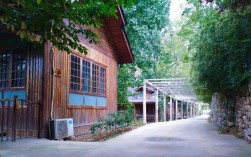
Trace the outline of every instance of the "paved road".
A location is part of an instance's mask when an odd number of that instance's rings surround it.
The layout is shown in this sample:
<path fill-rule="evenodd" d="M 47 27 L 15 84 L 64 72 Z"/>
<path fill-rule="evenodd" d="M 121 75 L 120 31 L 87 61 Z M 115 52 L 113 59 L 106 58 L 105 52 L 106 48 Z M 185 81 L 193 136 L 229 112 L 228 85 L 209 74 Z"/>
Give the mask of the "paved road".
<path fill-rule="evenodd" d="M 97 142 L 90 143 L 78 142 L 70 142 L 42 140 L 25 140 L 14 143 L 0 144 L 0 156 L 3 157 L 75 157 L 152 157 L 251 157 L 251 145 L 246 143 L 242 140 L 230 135 L 226 135 L 218 134 L 215 127 L 207 123 L 205 115 L 200 117 L 170 122 L 150 124 L 127 133 L 107 141 L 99 143 Z"/>

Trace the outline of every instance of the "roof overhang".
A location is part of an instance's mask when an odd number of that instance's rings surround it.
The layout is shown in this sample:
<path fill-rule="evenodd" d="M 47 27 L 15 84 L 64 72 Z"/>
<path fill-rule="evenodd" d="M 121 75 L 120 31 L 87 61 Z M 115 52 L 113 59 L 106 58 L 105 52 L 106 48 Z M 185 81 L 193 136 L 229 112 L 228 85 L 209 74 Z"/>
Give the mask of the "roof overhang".
<path fill-rule="evenodd" d="M 130 63 L 134 62 L 134 58 L 129 42 L 128 38 L 125 31 L 124 27 L 126 24 L 125 17 L 123 11 L 121 7 L 118 7 L 117 10 L 117 18 L 109 18 L 105 19 L 105 25 L 106 25 L 113 43 L 116 54 L 118 57 L 118 62 L 119 64 Z"/>

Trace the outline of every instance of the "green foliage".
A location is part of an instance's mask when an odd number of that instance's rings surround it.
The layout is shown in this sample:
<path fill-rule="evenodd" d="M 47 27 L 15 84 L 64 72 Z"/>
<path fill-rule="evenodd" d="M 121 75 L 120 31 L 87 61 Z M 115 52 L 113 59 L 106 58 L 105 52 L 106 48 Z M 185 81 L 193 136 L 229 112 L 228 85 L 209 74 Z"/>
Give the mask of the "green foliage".
<path fill-rule="evenodd" d="M 108 1 L 98 0 L 94 1 L 90 0 L 84 0 L 80 2 L 71 0 L 4 0 L 0 2 L 0 26 L 13 32 L 21 38 L 31 41 L 36 42 L 42 45 L 49 40 L 51 41 L 53 45 L 59 48 L 59 50 L 65 51 L 69 53 L 73 50 L 78 50 L 79 52 L 87 54 L 87 50 L 84 46 L 80 44 L 80 41 L 78 37 L 79 34 L 85 35 L 87 40 L 91 43 L 98 43 L 97 35 L 93 32 L 91 28 L 97 28 L 103 25 L 104 17 L 116 17 L 116 7 L 120 4 L 127 4 L 133 1 L 131 0 L 114 0 Z M 84 25 L 88 25 L 88 28 L 84 27 Z"/>
<path fill-rule="evenodd" d="M 136 0 L 132 8 L 125 8 L 125 12 L 128 22 L 126 29 L 131 45 L 133 51 L 135 56 L 135 61 L 134 66 L 137 66 L 141 70 L 141 74 L 139 77 L 138 81 L 142 82 L 143 78 L 157 78 L 156 69 L 156 65 L 159 61 L 161 56 L 165 55 L 163 45 L 164 47 L 162 40 L 167 30 L 166 29 L 169 22 L 169 14 L 170 0 L 150 0 L 146 1 Z"/>
<path fill-rule="evenodd" d="M 169 12 L 170 0 L 150 0 L 144 1 L 140 0 L 136 0 L 132 7 L 125 8 L 125 13 L 128 23 L 126 27 L 126 31 L 135 57 L 135 62 L 130 65 L 119 65 L 118 94 L 118 104 L 129 104 L 127 99 L 130 94 L 128 91 L 128 87 L 134 87 L 142 85 L 143 79 L 148 78 L 159 78 L 157 71 L 157 65 L 162 57 L 167 55 L 164 51 L 164 47 L 163 38 L 166 31 L 167 26 L 169 23 Z"/>
<path fill-rule="evenodd" d="M 162 56 L 160 61 L 157 65 L 157 69 L 158 75 L 162 77 L 163 78 L 190 78 L 191 59 L 192 57 L 190 50 L 188 48 L 188 44 L 189 42 L 187 38 L 183 36 L 179 35 L 180 27 L 184 22 L 184 18 L 179 21 L 174 23 L 170 26 L 169 31 L 166 36 L 167 36 L 165 43 L 165 49 L 166 55 Z"/>
<path fill-rule="evenodd" d="M 195 50 L 193 55 L 192 76 L 193 84 L 199 97 L 206 102 L 210 102 L 212 94 L 216 92 L 228 99 L 233 99 L 240 93 L 246 92 L 248 83 L 251 76 L 251 31 L 251 7 L 230 9 L 225 8 L 224 10 L 218 11 L 214 6 L 208 5 L 202 5 L 193 8 L 190 19 L 187 24 L 183 29 L 181 33 L 184 36 L 190 36 L 190 49 Z"/>
<path fill-rule="evenodd" d="M 132 123 L 133 119 L 132 114 L 131 115 L 130 111 L 126 110 L 127 111 L 119 111 L 115 113 L 108 114 L 106 119 L 105 120 L 101 119 L 95 124 L 90 128 L 91 133 L 99 133 L 103 131 L 108 131 L 115 130 L 119 128 L 123 128 L 127 127 Z"/>

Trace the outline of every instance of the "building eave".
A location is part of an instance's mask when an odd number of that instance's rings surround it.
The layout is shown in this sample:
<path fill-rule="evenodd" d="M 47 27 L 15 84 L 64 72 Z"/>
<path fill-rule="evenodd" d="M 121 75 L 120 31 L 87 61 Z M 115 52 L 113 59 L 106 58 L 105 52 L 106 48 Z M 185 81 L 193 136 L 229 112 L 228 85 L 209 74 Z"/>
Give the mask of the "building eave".
<path fill-rule="evenodd" d="M 126 24 L 126 22 L 124 14 L 121 7 L 118 7 L 117 10 L 117 18 L 112 17 L 105 19 L 105 23 L 107 30 L 108 30 L 111 37 L 112 43 L 113 41 L 114 48 L 118 57 L 118 62 L 119 64 L 132 63 L 134 62 L 134 56 L 132 52 L 128 38 L 124 27 Z"/>

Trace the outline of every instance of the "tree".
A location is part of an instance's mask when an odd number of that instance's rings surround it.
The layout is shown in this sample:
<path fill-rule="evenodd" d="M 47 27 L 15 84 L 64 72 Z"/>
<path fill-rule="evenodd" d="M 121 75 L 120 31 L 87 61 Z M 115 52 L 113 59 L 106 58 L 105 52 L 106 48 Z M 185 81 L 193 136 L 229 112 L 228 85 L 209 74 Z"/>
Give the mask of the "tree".
<path fill-rule="evenodd" d="M 218 0 L 216 5 L 209 3 L 205 4 L 191 3 L 195 7 L 191 8 L 190 19 L 183 29 L 183 35 L 190 36 L 191 49 L 194 49 L 192 68 L 192 80 L 197 93 L 201 99 L 209 103 L 212 95 L 217 92 L 228 100 L 235 100 L 236 96 L 245 93 L 251 76 L 251 56 L 250 52 L 251 48 L 251 35 L 250 31 L 251 27 L 251 6 L 242 5 L 241 1 L 228 1 L 224 0 L 221 4 Z"/>
<path fill-rule="evenodd" d="M 160 56 L 164 54 L 164 50 L 163 38 L 167 30 L 166 29 L 169 23 L 169 14 L 170 0 L 153 0 L 143 1 L 137 0 L 132 8 L 125 8 L 125 11 L 128 22 L 126 29 L 135 57 L 135 65 L 141 70 L 142 74 L 140 79 L 141 81 L 145 78 L 154 78 L 158 77 L 156 74 L 156 64 L 160 61 Z"/>
<path fill-rule="evenodd" d="M 65 51 L 69 53 L 73 50 L 78 50 L 79 52 L 87 54 L 87 49 L 79 42 L 78 33 L 86 36 L 90 43 L 98 43 L 97 36 L 92 30 L 92 28 L 96 28 L 102 26 L 105 17 L 116 17 L 116 7 L 123 4 L 125 5 L 130 3 L 132 0 L 113 0 L 109 1 L 97 0 L 96 1 L 88 0 L 77 1 L 71 0 L 0 0 L 0 26 L 13 32 L 21 38 L 26 40 L 31 41 L 38 43 L 42 45 L 49 40 L 55 46 L 60 50 Z M 89 27 L 83 27 L 87 25 Z"/>
<path fill-rule="evenodd" d="M 135 63 L 128 65 L 119 65 L 119 92 L 118 97 L 119 103 L 126 103 L 128 97 L 128 93 L 127 88 L 142 85 L 143 79 L 148 78 L 156 78 L 161 77 L 157 75 L 156 66 L 160 61 L 162 55 L 167 55 L 164 51 L 164 47 L 163 38 L 168 26 L 169 22 L 169 12 L 170 0 L 150 0 L 144 1 L 140 0 L 136 0 L 132 7 L 125 8 L 125 13 L 128 23 L 126 27 L 126 31 L 135 57 Z"/>
<path fill-rule="evenodd" d="M 166 55 L 162 55 L 160 61 L 157 65 L 157 75 L 163 78 L 190 78 L 191 64 L 191 59 L 192 57 L 191 50 L 187 49 L 189 48 L 189 40 L 185 37 L 179 34 L 181 28 L 180 28 L 186 20 L 186 17 L 182 17 L 179 21 L 175 22 L 170 25 L 168 33 L 166 35 L 166 39 L 164 43 L 164 48 Z"/>

